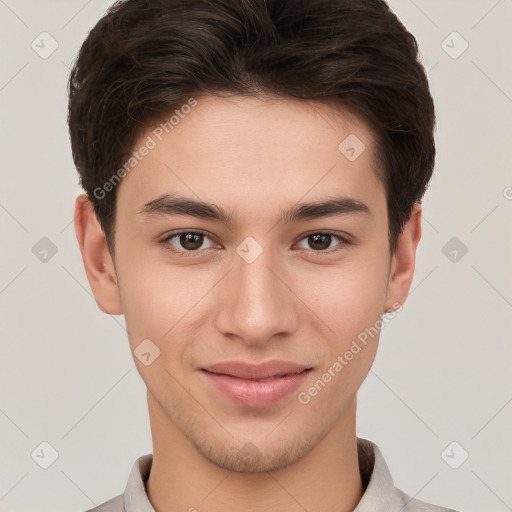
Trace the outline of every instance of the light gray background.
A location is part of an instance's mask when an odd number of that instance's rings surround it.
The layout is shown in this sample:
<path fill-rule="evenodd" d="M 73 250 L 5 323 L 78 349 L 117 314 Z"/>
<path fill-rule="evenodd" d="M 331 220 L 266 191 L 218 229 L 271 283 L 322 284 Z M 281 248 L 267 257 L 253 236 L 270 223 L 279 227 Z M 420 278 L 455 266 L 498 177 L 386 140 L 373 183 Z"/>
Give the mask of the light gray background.
<path fill-rule="evenodd" d="M 397 486 L 417 498 L 468 512 L 499 512 L 512 510 L 512 389 L 510 377 L 512 312 L 511 232 L 512 204 L 511 146 L 512 142 L 512 0 L 393 0 L 390 4 L 419 42 L 438 111 L 438 157 L 435 175 L 424 202 L 423 231 L 411 293 L 401 313 L 383 331 L 376 361 L 359 394 L 358 435 L 373 440 L 381 447 Z M 1 58 L 0 84 L 1 152 L 0 224 L 2 239 L 0 279 L 1 342 L 0 369 L 0 511 L 38 512 L 83 511 L 122 492 L 134 459 L 152 450 L 144 387 L 130 354 L 123 316 L 107 316 L 97 308 L 86 279 L 72 223 L 74 199 L 80 187 L 71 156 L 66 123 L 66 83 L 70 65 L 83 39 L 111 2 L 104 0 L 74 1 L 0 0 Z M 43 30 L 49 32 L 60 47 L 44 60 L 30 46 Z M 58 453 L 58 459 L 44 470 L 30 456 L 46 440 Z M 31 250 L 45 236 L 57 247 L 57 253 L 43 263 Z M 469 249 L 454 263 L 443 252 L 443 246 L 454 236 Z M 470 457 L 457 469 L 451 469 L 440 454 L 453 440 L 460 444 L 450 453 L 452 465 L 466 449 Z M 463 47 L 452 31 L 458 31 L 470 47 L 455 60 L 442 48 L 442 41 L 452 55 Z"/>

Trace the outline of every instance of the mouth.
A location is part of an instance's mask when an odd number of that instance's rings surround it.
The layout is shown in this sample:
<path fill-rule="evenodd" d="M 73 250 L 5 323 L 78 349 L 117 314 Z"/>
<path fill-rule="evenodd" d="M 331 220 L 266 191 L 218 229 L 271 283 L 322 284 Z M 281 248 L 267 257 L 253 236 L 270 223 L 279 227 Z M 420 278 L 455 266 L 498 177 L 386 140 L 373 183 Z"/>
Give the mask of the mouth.
<path fill-rule="evenodd" d="M 280 378 L 287 377 L 294 375 L 296 375 L 299 373 L 287 373 L 289 374 L 271 376 L 271 377 L 255 379 L 257 378 L 246 378 L 241 380 L 244 380 L 260 382 L 264 382 L 273 381 Z M 225 375 L 229 377 L 234 377 L 233 375 L 225 374 L 216 374 L 219 375 Z M 306 369 L 302 371 L 307 371 L 310 369 Z M 241 377 L 236 377 L 234 378 L 239 378 Z M 298 372 L 301 373 L 303 372 Z"/>
<path fill-rule="evenodd" d="M 201 370 L 220 375 L 225 375 L 247 380 L 257 380 L 262 381 L 269 379 L 281 378 L 286 376 L 298 374 L 306 370 L 312 370 L 310 366 L 289 361 L 275 360 L 270 360 L 258 364 L 242 361 L 230 361 L 214 364 Z"/>
<path fill-rule="evenodd" d="M 290 373 L 270 376 L 265 378 L 259 378 L 241 377 L 229 374 L 213 372 L 203 369 L 204 372 L 210 373 L 214 375 L 224 376 L 238 379 L 242 380 L 258 382 L 265 382 L 274 381 L 278 379 L 298 375 L 301 373 L 310 371 L 313 368 L 308 368 L 298 372 Z"/>
<path fill-rule="evenodd" d="M 249 365 L 245 363 L 233 362 L 202 369 L 202 372 L 213 389 L 236 405 L 254 408 L 264 408 L 277 403 L 303 383 L 313 368 L 286 362 L 271 362 L 260 365 Z"/>

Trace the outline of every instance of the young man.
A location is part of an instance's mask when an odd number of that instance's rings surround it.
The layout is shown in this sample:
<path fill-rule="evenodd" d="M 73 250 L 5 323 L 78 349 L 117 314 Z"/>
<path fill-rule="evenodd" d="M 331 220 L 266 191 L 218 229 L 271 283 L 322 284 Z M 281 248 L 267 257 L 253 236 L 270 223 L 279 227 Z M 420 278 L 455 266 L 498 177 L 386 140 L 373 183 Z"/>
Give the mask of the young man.
<path fill-rule="evenodd" d="M 421 203 L 434 167 L 434 108 L 424 70 L 418 60 L 416 42 L 382 0 L 128 0 L 116 3 L 87 36 L 70 76 L 69 122 L 73 155 L 85 193 L 76 200 L 75 227 L 88 280 L 101 311 L 113 315 L 124 314 L 135 363 L 146 386 L 154 452 L 138 458 L 133 467 L 124 493 L 91 510 L 107 512 L 234 511 L 383 512 L 448 511 L 408 496 L 395 486 L 377 445 L 356 435 L 356 395 L 374 360 L 381 327 L 403 307 L 413 278 L 416 251 L 421 235 Z"/>

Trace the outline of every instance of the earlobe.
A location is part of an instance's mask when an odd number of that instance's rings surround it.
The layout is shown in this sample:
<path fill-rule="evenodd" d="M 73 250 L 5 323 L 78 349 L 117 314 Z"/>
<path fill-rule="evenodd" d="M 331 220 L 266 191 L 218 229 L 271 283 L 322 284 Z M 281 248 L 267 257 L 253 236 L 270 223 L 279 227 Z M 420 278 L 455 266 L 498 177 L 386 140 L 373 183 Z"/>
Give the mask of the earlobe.
<path fill-rule="evenodd" d="M 95 214 L 93 206 L 85 193 L 77 197 L 75 202 L 74 221 L 75 230 L 87 278 L 98 306 L 103 312 L 113 315 L 123 314 L 115 268 L 109 252 L 105 236 Z"/>
<path fill-rule="evenodd" d="M 397 243 L 397 248 L 392 260 L 390 271 L 386 301 L 385 311 L 391 311 L 396 309 L 393 305 L 398 303 L 402 306 L 408 295 L 409 291 L 414 275 L 416 255 L 416 251 L 421 237 L 421 217 L 422 211 L 420 203 L 415 203 L 413 210 L 409 219 L 405 225 Z"/>

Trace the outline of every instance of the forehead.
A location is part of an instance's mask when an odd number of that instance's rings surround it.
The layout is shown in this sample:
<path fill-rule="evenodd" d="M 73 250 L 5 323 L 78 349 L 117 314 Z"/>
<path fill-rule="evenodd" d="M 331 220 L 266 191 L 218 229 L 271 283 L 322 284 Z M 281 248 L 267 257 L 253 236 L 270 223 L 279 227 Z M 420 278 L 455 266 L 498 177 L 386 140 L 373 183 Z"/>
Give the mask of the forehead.
<path fill-rule="evenodd" d="M 376 160 L 374 156 L 374 136 L 370 128 L 355 115 L 322 102 L 273 97 L 203 96 L 194 98 L 193 107 L 180 109 L 165 116 L 146 130 L 134 147 L 134 151 L 141 153 L 144 146 L 150 148 L 118 185 L 118 204 L 129 204 L 133 214 L 149 201 L 165 193 L 175 193 L 224 205 L 229 210 L 243 209 L 260 211 L 278 203 L 282 206 L 304 199 L 313 200 L 327 196 L 342 195 L 356 198 L 367 203 L 383 203 L 384 191 L 376 175 Z"/>

